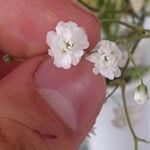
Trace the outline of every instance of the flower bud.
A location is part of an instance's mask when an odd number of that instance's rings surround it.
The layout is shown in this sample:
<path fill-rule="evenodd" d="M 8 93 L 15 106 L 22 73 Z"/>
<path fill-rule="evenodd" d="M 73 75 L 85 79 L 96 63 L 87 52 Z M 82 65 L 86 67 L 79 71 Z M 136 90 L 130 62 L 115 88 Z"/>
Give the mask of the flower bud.
<path fill-rule="evenodd" d="M 3 56 L 3 61 L 8 64 L 12 62 L 13 61 L 13 57 L 11 55 L 7 54 Z"/>
<path fill-rule="evenodd" d="M 142 84 L 138 86 L 135 91 L 134 96 L 134 100 L 139 104 L 144 104 L 149 98 L 147 86 L 143 84 Z"/>

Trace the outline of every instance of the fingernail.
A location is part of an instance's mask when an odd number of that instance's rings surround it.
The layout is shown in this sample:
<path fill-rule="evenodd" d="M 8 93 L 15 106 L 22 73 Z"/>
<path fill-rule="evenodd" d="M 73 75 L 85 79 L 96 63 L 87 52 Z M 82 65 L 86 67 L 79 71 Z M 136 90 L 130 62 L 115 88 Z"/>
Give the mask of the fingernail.
<path fill-rule="evenodd" d="M 34 75 L 34 80 L 36 88 L 39 93 L 48 103 L 55 112 L 60 119 L 64 122 L 64 124 L 76 132 L 80 132 L 84 130 L 85 126 L 91 127 L 93 123 L 93 122 L 98 114 L 103 103 L 105 95 L 105 82 L 103 78 L 99 76 L 95 76 L 92 72 L 92 66 L 85 60 L 81 61 L 79 65 L 67 70 L 61 69 L 53 65 L 53 60 L 49 58 L 43 62 L 38 68 Z"/>

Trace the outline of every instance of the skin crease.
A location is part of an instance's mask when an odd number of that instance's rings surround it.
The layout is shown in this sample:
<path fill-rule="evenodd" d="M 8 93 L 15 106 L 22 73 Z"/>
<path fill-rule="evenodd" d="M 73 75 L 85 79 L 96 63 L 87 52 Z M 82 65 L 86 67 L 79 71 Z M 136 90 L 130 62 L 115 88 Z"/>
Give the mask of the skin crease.
<path fill-rule="evenodd" d="M 70 20 L 74 21 L 85 28 L 89 38 L 91 48 L 96 44 L 100 37 L 100 26 L 97 20 L 90 13 L 69 1 L 69 0 L 29 0 L 0 0 L 0 50 L 1 48 L 0 57 L 5 53 L 9 53 L 17 57 L 22 57 L 27 60 L 23 63 L 15 63 L 7 65 L 0 61 L 0 138 L 0 149 L 7 150 L 71 150 L 77 150 L 79 146 L 87 135 L 90 129 L 94 123 L 98 112 L 93 112 L 95 115 L 85 127 L 84 129 L 78 133 L 71 130 L 57 114 L 53 109 L 39 94 L 35 89 L 33 82 L 33 75 L 39 66 L 45 59 L 45 53 L 48 47 L 45 42 L 45 38 L 46 34 L 49 30 L 53 30 L 58 21 L 63 20 L 65 21 Z M 102 97 L 99 101 L 99 111 L 104 99 L 106 88 L 104 79 L 102 78 L 96 80 L 101 83 L 102 90 L 98 91 Z M 89 69 L 89 65 L 85 64 L 85 68 Z M 94 82 L 93 85 L 90 84 L 89 86 L 94 86 Z M 60 77 L 57 73 L 56 76 Z M 19 65 L 19 67 L 15 67 Z"/>

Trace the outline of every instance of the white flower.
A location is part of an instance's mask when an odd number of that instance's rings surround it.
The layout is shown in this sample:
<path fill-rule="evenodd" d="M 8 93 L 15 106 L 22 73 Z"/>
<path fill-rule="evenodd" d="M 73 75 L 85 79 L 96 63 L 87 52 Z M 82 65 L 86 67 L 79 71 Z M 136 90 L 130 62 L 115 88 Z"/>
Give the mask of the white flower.
<path fill-rule="evenodd" d="M 143 104 L 149 99 L 148 90 L 146 86 L 147 85 L 142 84 L 138 86 L 135 91 L 134 96 L 134 100 L 139 104 Z"/>
<path fill-rule="evenodd" d="M 121 63 L 123 56 L 123 54 L 115 43 L 107 40 L 102 40 L 101 42 L 100 40 L 94 49 L 92 54 L 88 56 L 87 55 L 87 60 L 88 60 L 94 64 L 93 73 L 97 75 L 99 73 L 108 78 L 112 80 L 115 78 L 113 77 L 119 77 L 121 75 L 121 71 L 120 71 L 119 67 L 123 67 L 120 65 L 123 63 Z"/>
<path fill-rule="evenodd" d="M 71 21 L 67 22 L 60 21 L 57 25 L 56 28 L 56 32 L 52 31 L 49 31 L 47 34 L 46 41 L 50 48 L 48 51 L 49 55 L 53 57 L 54 57 L 54 63 L 57 67 L 61 68 L 68 69 L 72 66 L 70 65 L 77 65 L 84 54 L 84 50 L 88 48 L 89 46 L 89 44 L 86 32 L 85 32 L 84 28 L 80 27 L 75 23 Z"/>

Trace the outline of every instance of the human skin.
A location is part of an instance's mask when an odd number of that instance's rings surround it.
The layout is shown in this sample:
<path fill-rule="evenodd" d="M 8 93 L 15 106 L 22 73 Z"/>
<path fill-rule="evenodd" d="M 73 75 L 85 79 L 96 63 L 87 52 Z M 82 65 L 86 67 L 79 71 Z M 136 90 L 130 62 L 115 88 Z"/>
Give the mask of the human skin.
<path fill-rule="evenodd" d="M 90 45 L 90 49 L 95 46 L 100 37 L 100 25 L 99 23 L 92 14 L 83 8 L 81 8 L 70 0 L 20 0 L 0 0 L 0 54 L 1 58 L 4 53 L 8 53 L 19 58 L 24 59 L 24 62 L 14 62 L 9 65 L 0 60 L 0 141 L 0 149 L 5 150 L 77 150 L 79 146 L 87 135 L 94 123 L 104 101 L 106 88 L 105 85 L 105 79 L 101 76 L 95 76 L 92 72 L 92 65 L 87 62 L 84 57 L 80 64 L 67 71 L 65 70 L 56 68 L 53 64 L 53 60 L 46 55 L 48 48 L 45 41 L 46 33 L 49 31 L 54 29 L 59 20 L 67 21 L 71 20 L 84 27 L 88 35 Z"/>

